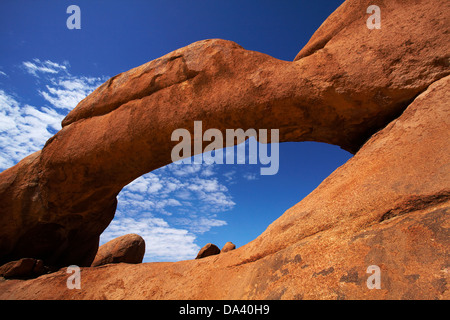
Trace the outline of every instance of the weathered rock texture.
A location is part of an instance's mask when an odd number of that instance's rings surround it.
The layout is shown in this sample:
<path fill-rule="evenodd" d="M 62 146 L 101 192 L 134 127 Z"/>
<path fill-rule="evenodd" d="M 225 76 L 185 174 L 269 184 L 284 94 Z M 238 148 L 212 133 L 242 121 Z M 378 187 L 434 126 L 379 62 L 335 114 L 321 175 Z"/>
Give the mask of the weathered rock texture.
<path fill-rule="evenodd" d="M 209 243 L 202 247 L 201 249 L 198 254 L 197 253 L 196 259 L 199 259 L 214 255 L 216 255 L 220 253 L 220 250 L 216 245 Z"/>
<path fill-rule="evenodd" d="M 145 252 L 145 243 L 144 239 L 140 236 L 136 234 L 128 234 L 123 236 L 116 238 L 100 246 L 98 250 L 94 260 L 91 266 L 93 267 L 113 263 L 129 263 L 134 264 L 141 263 L 143 259 Z"/>
<path fill-rule="evenodd" d="M 204 259 L 183 261 L 174 263 L 147 263 L 136 265 L 110 265 L 99 268 L 82 268 L 82 290 L 68 290 L 65 286 L 67 275 L 64 270 L 27 281 L 10 280 L 0 283 L 0 299 L 34 298 L 39 299 L 449 299 L 448 280 L 449 215 L 450 211 L 449 190 L 450 173 L 448 159 L 450 144 L 447 135 L 450 125 L 449 76 L 435 83 L 415 100 L 401 116 L 371 138 L 355 156 L 333 173 L 311 194 L 286 212 L 255 240 L 235 250 Z M 381 289 L 367 289 L 366 282 L 369 275 L 366 271 L 371 264 L 381 268 Z"/>
<path fill-rule="evenodd" d="M 364 145 L 345 165 L 339 168 L 306 198 L 286 212 L 255 240 L 225 255 L 190 261 L 83 268 L 83 290 L 65 290 L 65 270 L 24 282 L 12 280 L 0 283 L 0 298 L 65 298 L 240 299 L 244 298 L 295 299 L 304 298 L 338 299 L 351 298 L 390 299 L 407 298 L 448 299 L 448 222 L 450 178 L 449 113 L 449 17 L 450 3 L 446 1 L 378 1 L 382 14 L 382 30 L 368 30 L 366 25 L 368 1 L 348 0 L 326 20 L 293 62 L 281 61 L 260 53 L 249 51 L 232 42 L 220 40 L 201 41 L 112 78 L 84 100 L 64 120 L 62 130 L 49 140 L 43 150 L 32 155 L 0 174 L 0 259 L 5 262 L 27 256 L 35 257 L 56 265 L 90 265 L 98 246 L 98 237 L 114 216 L 116 196 L 123 186 L 139 176 L 170 162 L 170 151 L 176 143 L 169 140 L 175 128 L 193 129 L 193 120 L 203 120 L 203 130 L 210 128 L 279 128 L 281 141 L 319 141 L 335 144 L 354 152 Z M 365 284 L 367 267 L 373 264 L 382 268 L 382 290 L 369 290 Z"/>
<path fill-rule="evenodd" d="M 234 244 L 231 242 L 227 242 L 223 247 L 220 252 L 223 253 L 233 250 L 236 248 L 235 244 Z"/>

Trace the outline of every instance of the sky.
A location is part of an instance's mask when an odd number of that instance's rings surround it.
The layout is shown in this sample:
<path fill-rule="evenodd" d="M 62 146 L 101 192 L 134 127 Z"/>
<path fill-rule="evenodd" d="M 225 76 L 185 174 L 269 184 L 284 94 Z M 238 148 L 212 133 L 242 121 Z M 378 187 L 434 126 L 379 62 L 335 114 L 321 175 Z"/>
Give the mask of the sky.
<path fill-rule="evenodd" d="M 342 2 L 333 0 L 312 1 L 216 0 L 177 1 L 171 0 L 105 0 L 1 0 L 0 5 L 0 172 L 14 165 L 29 154 L 42 148 L 48 138 L 61 129 L 61 121 L 82 99 L 111 77 L 159 57 L 165 54 L 199 40 L 218 38 L 235 41 L 246 49 L 265 53 L 279 59 L 291 61 L 321 24 Z M 246 164 L 171 164 L 144 175 L 126 186 L 118 196 L 118 207 L 114 219 L 101 236 L 101 244 L 125 234 L 136 233 L 142 236 L 146 242 L 145 262 L 193 259 L 205 243 L 215 243 L 220 249 L 228 240 L 240 247 L 253 240 L 289 208 L 304 198 L 332 172 L 352 156 L 336 146 L 313 142 L 283 143 L 279 145 L 279 171 L 274 175 L 260 175 L 262 163 L 248 164 L 248 154 Z M 66 22 L 71 15 L 66 9 L 71 5 L 77 5 L 81 12 L 80 29 L 68 29 Z"/>

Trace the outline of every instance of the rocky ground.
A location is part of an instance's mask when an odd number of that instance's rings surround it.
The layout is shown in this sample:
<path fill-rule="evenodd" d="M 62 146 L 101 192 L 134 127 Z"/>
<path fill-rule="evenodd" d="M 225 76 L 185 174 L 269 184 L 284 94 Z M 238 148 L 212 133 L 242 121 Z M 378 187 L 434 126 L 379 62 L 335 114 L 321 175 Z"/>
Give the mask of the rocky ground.
<path fill-rule="evenodd" d="M 368 0 L 347 0 L 324 22 L 293 62 L 281 61 L 260 53 L 246 50 L 232 42 L 218 39 L 198 42 L 112 78 L 81 102 L 63 121 L 63 129 L 50 139 L 43 149 L 0 174 L 0 263 L 23 258 L 41 259 L 44 265 L 61 270 L 32 279 L 0 281 L 0 299 L 448 299 L 450 180 L 450 115 L 449 20 L 450 4 L 446 1 L 378 1 L 383 14 L 381 30 L 369 30 L 366 26 Z M 170 162 L 170 134 L 175 128 L 192 126 L 195 119 L 202 119 L 204 128 L 280 128 L 281 141 L 319 141 L 335 144 L 356 154 L 347 163 L 337 169 L 310 194 L 283 214 L 253 241 L 239 248 L 200 259 L 170 263 L 117 263 L 90 267 L 98 249 L 98 237 L 114 216 L 117 194 L 123 186 L 143 174 Z M 71 264 L 81 265 L 81 289 L 68 289 L 66 267 Z M 371 266 L 379 267 L 380 289 L 369 289 L 367 283 L 372 271 Z"/>

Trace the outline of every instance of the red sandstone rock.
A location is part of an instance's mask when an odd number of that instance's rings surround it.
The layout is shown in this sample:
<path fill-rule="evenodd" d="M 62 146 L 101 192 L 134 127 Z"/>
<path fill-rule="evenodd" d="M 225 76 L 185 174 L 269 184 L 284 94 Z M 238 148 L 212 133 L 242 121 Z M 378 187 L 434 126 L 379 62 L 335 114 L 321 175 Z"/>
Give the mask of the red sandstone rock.
<path fill-rule="evenodd" d="M 294 62 L 281 61 L 261 53 L 246 50 L 233 42 L 221 40 L 200 41 L 170 53 L 165 56 L 112 78 L 81 102 L 63 121 L 64 127 L 48 141 L 43 149 L 0 174 L 0 225 L 4 227 L 0 231 L 0 263 L 27 257 L 41 258 L 47 265 L 66 266 L 72 264 L 89 267 L 95 257 L 99 236 L 113 218 L 117 203 L 116 196 L 124 186 L 141 175 L 171 162 L 170 153 L 176 142 L 171 141 L 171 133 L 178 128 L 193 129 L 194 120 L 203 120 L 203 129 L 216 128 L 223 131 L 227 128 L 280 128 L 280 141 L 317 141 L 335 144 L 354 152 L 368 137 L 400 114 L 411 101 L 430 84 L 448 74 L 448 1 L 437 6 L 435 0 L 402 3 L 386 1 L 379 3 L 384 13 L 382 30 L 369 30 L 366 26 L 364 13 L 370 1 L 348 0 L 326 21 Z"/>
<path fill-rule="evenodd" d="M 354 157 L 328 177 L 318 188 L 274 222 L 263 234 L 248 244 L 212 259 L 187 260 L 173 263 L 114 264 L 98 268 L 82 268 L 82 291 L 68 290 L 65 285 L 67 275 L 64 270 L 32 280 L 0 282 L 0 299 L 431 299 L 450 299 L 450 292 L 446 286 L 448 275 L 446 256 L 449 245 L 448 228 L 450 213 L 450 172 L 448 168 L 450 112 L 449 76 L 435 83 L 415 100 L 401 116 L 371 138 Z M 381 289 L 368 289 L 366 283 L 369 276 L 366 269 L 371 265 L 379 266 L 381 273 Z"/>
<path fill-rule="evenodd" d="M 209 243 L 202 248 L 201 249 L 197 255 L 196 259 L 201 259 L 212 255 L 216 255 L 220 253 L 220 250 L 216 245 Z"/>
<path fill-rule="evenodd" d="M 223 247 L 220 252 L 222 253 L 230 251 L 235 249 L 236 248 L 235 244 L 234 244 L 231 242 L 227 242 Z"/>
<path fill-rule="evenodd" d="M 99 249 L 93 262 L 91 266 L 93 267 L 113 263 L 129 263 L 134 264 L 141 263 L 145 253 L 145 243 L 144 239 L 140 236 L 136 234 L 128 234 L 112 240 L 99 247 Z"/>
<path fill-rule="evenodd" d="M 136 177 L 170 162 L 171 132 L 176 128 L 192 129 L 193 121 L 202 119 L 204 128 L 279 128 L 281 141 L 313 140 L 335 144 L 354 152 L 370 137 L 354 157 L 328 177 L 317 189 L 271 224 L 263 234 L 245 246 L 214 258 L 177 262 L 83 268 L 83 291 L 64 290 L 66 273 L 60 272 L 24 282 L 8 281 L 0 283 L 0 298 L 85 299 L 245 299 L 449 299 L 445 256 L 449 243 L 447 231 L 449 212 L 449 88 L 448 2 L 431 0 L 378 3 L 383 13 L 381 30 L 367 30 L 364 11 L 372 2 L 361 0 L 348 0 L 328 18 L 293 62 L 280 61 L 263 54 L 245 50 L 233 42 L 218 40 L 201 41 L 113 78 L 80 103 L 63 122 L 64 128 L 50 139 L 43 149 L 0 174 L 0 260 L 5 262 L 28 256 L 41 258 L 57 265 L 76 264 L 90 266 L 98 246 L 98 237 L 114 216 L 117 192 Z M 365 284 L 368 265 L 378 265 L 382 273 L 381 290 L 369 290 Z M 137 77 L 142 77 L 142 85 L 136 82 Z"/>
<path fill-rule="evenodd" d="M 31 278 L 39 276 L 45 273 L 45 268 L 42 260 L 38 260 L 30 258 L 24 258 L 19 260 L 10 262 L 0 266 L 0 276 L 7 278 Z"/>

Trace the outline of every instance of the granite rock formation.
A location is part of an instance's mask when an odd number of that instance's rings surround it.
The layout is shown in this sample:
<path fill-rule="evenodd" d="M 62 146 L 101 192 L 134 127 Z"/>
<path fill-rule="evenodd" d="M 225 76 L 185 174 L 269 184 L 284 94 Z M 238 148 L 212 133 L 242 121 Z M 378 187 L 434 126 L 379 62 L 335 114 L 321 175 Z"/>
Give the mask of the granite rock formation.
<path fill-rule="evenodd" d="M 100 246 L 98 250 L 94 260 L 91 266 L 93 267 L 113 263 L 129 263 L 134 264 L 141 263 L 143 259 L 145 252 L 145 243 L 144 239 L 140 236 L 136 234 L 128 234 L 123 236 L 116 238 Z"/>
<path fill-rule="evenodd" d="M 209 256 L 216 255 L 220 253 L 220 250 L 216 245 L 209 243 L 202 247 L 201 249 L 198 254 L 197 253 L 196 259 L 201 259 Z"/>
<path fill-rule="evenodd" d="M 448 156 L 450 145 L 447 135 L 450 123 L 449 91 L 450 75 L 432 85 L 416 99 L 401 116 L 371 138 L 352 159 L 332 173 L 318 188 L 272 223 L 266 231 L 253 241 L 224 255 L 219 254 L 208 258 L 174 262 L 131 264 L 113 264 L 99 268 L 82 268 L 82 290 L 68 290 L 65 285 L 66 269 L 28 281 L 12 280 L 0 282 L 0 299 L 433 299 L 449 299 L 448 280 L 448 264 L 450 196 Z M 379 266 L 381 274 L 381 289 L 369 289 L 365 283 L 370 275 L 367 271 L 370 265 Z"/>
<path fill-rule="evenodd" d="M 235 243 L 234 245 L 232 242 L 227 242 L 223 247 L 220 252 L 223 253 L 236 249 Z"/>
<path fill-rule="evenodd" d="M 33 278 L 39 276 L 47 272 L 42 260 L 33 259 L 31 258 L 23 258 L 16 261 L 12 261 L 0 266 L 0 277 L 9 278 L 16 278 L 20 279 Z"/>

